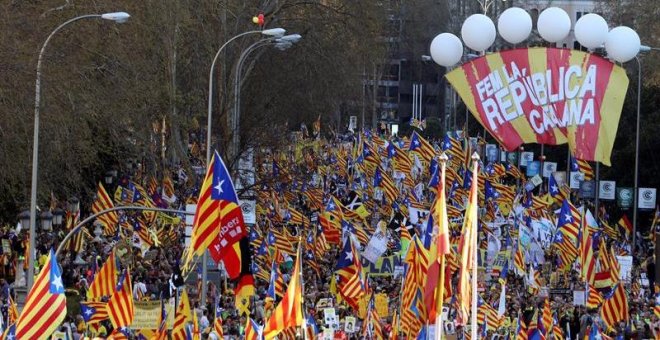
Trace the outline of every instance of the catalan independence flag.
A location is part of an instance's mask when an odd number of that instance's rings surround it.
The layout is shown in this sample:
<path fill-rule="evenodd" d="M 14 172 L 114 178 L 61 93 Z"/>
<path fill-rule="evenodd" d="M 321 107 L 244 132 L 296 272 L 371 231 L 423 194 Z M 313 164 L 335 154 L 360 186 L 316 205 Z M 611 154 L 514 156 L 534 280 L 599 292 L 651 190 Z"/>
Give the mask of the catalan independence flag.
<path fill-rule="evenodd" d="M 67 310 L 61 271 L 58 265 L 55 253 L 51 250 L 47 260 L 36 279 L 33 286 L 28 294 L 25 304 L 17 322 L 15 331 L 16 339 L 44 339 L 49 337 L 59 326 L 64 319 L 66 315 Z"/>
<path fill-rule="evenodd" d="M 627 296 L 623 284 L 618 284 L 604 301 L 600 313 L 602 319 L 608 327 L 614 327 L 621 321 L 629 321 L 629 309 Z"/>
<path fill-rule="evenodd" d="M 99 182 L 97 191 L 96 198 L 92 205 L 92 212 L 95 214 L 100 212 L 114 207 L 113 201 L 101 183 Z M 119 219 L 116 211 L 113 211 L 100 215 L 97 219 L 104 225 L 105 235 L 115 235 L 117 226 Z"/>
<path fill-rule="evenodd" d="M 107 306 L 107 302 L 81 302 L 81 313 L 84 320 L 86 324 L 95 324 L 108 319 Z"/>
<path fill-rule="evenodd" d="M 423 158 L 426 163 L 430 163 L 431 159 L 434 157 L 435 152 L 431 144 L 425 139 L 415 131 L 414 131 L 412 135 L 409 150 L 410 152 L 418 154 L 422 158 Z"/>
<path fill-rule="evenodd" d="M 94 278 L 89 288 L 87 295 L 89 299 L 94 299 L 112 295 L 115 291 L 117 284 L 117 274 L 116 259 L 114 255 L 114 251 L 113 250 L 108 258 Z"/>
<path fill-rule="evenodd" d="M 267 340 L 275 338 L 281 332 L 286 328 L 301 326 L 303 322 L 302 289 L 301 274 L 301 252 L 299 246 L 296 256 L 296 262 L 285 294 L 280 302 L 273 311 L 264 328 L 264 338 Z"/>
<path fill-rule="evenodd" d="M 18 319 L 19 315 L 18 308 L 16 303 L 11 296 L 12 295 L 9 295 L 8 312 L 8 324 L 15 324 Z"/>
<path fill-rule="evenodd" d="M 353 244 L 352 237 L 347 237 L 343 249 L 340 253 L 336 268 L 336 273 L 338 278 L 337 285 L 342 298 L 346 301 L 348 305 L 354 308 L 358 309 L 358 301 L 367 294 L 368 287 L 363 277 L 362 266 L 359 258 L 360 256 Z"/>
<path fill-rule="evenodd" d="M 242 238 L 248 235 L 248 231 L 244 224 L 243 216 L 231 177 L 222 159 L 216 151 L 210 161 L 204 181 L 201 188 L 194 219 L 191 240 L 191 245 L 184 256 L 184 269 L 189 267 L 194 256 L 200 256 L 208 249 L 213 259 L 217 262 L 223 259 L 233 246 Z M 233 280 L 240 272 L 229 273 Z"/>
<path fill-rule="evenodd" d="M 110 320 L 114 328 L 120 328 L 130 326 L 134 318 L 134 306 L 132 296 L 132 287 L 130 274 L 127 270 L 120 279 L 116 290 L 108 302 L 107 307 Z"/>
<path fill-rule="evenodd" d="M 176 311 L 172 332 L 171 336 L 173 340 L 186 340 L 186 327 L 188 323 L 192 321 L 191 311 L 188 296 L 186 290 L 184 289 L 181 294 L 179 304 Z"/>
<path fill-rule="evenodd" d="M 244 339 L 247 340 L 262 340 L 263 338 L 263 327 L 258 324 L 251 318 L 247 318 L 246 322 L 247 321 L 244 332 Z"/>

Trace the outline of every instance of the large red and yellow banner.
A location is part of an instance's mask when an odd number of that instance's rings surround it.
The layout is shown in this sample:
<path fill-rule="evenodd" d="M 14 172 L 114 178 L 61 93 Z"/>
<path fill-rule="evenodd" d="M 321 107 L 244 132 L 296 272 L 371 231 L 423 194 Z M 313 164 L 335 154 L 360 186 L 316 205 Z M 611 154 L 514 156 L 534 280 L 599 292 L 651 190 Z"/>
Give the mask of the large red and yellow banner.
<path fill-rule="evenodd" d="M 606 165 L 611 165 L 610 158 L 629 81 L 624 69 L 599 56 L 577 50 L 550 48 L 524 48 L 504 51 L 483 56 L 464 64 L 445 75 L 476 118 L 506 150 L 512 151 L 525 143 L 540 143 L 552 145 L 568 143 L 574 158 L 601 162 Z"/>

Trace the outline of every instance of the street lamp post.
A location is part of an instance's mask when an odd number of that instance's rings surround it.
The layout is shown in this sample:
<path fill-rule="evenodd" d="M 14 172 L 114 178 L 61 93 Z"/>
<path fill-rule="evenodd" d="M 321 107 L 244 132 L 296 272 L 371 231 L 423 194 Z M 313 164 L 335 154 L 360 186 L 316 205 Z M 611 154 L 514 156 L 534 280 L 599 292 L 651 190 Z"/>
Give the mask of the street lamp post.
<path fill-rule="evenodd" d="M 272 28 L 274 29 L 258 30 L 254 30 L 241 33 L 233 37 L 224 43 L 218 50 L 213 59 L 209 73 L 209 87 L 207 113 L 207 127 L 206 150 L 206 166 L 210 166 L 211 150 L 211 141 L 212 135 L 211 131 L 212 125 L 212 114 L 213 92 L 213 78 L 215 65 L 220 54 L 229 43 L 241 37 L 252 34 L 257 34 L 257 33 L 268 36 L 282 37 L 286 31 L 282 28 Z M 202 296 L 201 300 L 203 306 L 206 302 L 207 287 L 206 282 L 208 273 L 207 258 L 207 252 L 205 251 L 202 257 Z"/>
<path fill-rule="evenodd" d="M 275 38 L 268 38 L 260 40 L 247 47 L 241 54 L 235 72 L 234 97 L 234 107 L 231 127 L 233 131 L 231 147 L 230 148 L 232 157 L 239 157 L 240 133 L 240 121 L 241 99 L 241 87 L 243 78 L 242 71 L 244 62 L 250 53 L 259 48 L 265 46 L 272 45 L 281 50 L 285 50 L 291 47 L 293 43 L 298 42 L 302 37 L 298 34 L 293 34 Z"/>
<path fill-rule="evenodd" d="M 634 178 L 633 222 L 632 245 L 632 251 L 634 255 L 636 243 L 636 239 L 638 208 L 638 184 L 639 162 L 640 127 L 641 114 L 641 79 L 642 71 L 641 73 L 642 65 L 639 56 L 634 57 L 636 58 L 638 68 L 637 89 L 637 101 L 636 124 L 635 153 Z M 643 45 L 640 48 L 639 52 L 647 52 L 660 50 L 660 48 L 651 47 Z"/>
<path fill-rule="evenodd" d="M 28 291 L 31 289 L 34 278 L 34 269 L 36 210 L 37 188 L 38 163 L 39 129 L 40 100 L 41 94 L 41 69 L 45 50 L 52 37 L 65 26 L 76 21 L 84 19 L 99 18 L 120 23 L 127 21 L 130 15 L 124 12 L 115 12 L 111 13 L 83 15 L 68 20 L 57 27 L 51 32 L 42 46 L 38 57 L 35 87 L 35 97 L 33 139 L 32 171 L 31 176 L 30 213 L 29 238 L 29 243 L 30 251 L 28 255 L 28 276 L 26 281 Z"/>

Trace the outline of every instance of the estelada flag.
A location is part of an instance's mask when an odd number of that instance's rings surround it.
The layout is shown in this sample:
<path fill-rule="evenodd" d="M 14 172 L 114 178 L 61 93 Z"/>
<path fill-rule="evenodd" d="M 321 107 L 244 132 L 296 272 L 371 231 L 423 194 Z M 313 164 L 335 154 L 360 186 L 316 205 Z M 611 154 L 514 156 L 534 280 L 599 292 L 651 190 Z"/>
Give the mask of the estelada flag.
<path fill-rule="evenodd" d="M 15 339 L 43 339 L 48 338 L 59 326 L 64 319 L 67 312 L 64 288 L 61 271 L 58 265 L 55 253 L 51 250 L 47 260 L 36 279 L 27 297 L 25 304 L 16 324 L 15 331 Z"/>
<path fill-rule="evenodd" d="M 589 161 L 599 161 L 609 166 L 610 158 L 629 81 L 624 69 L 602 57 L 576 50 L 551 48 L 522 48 L 493 53 L 473 60 L 456 68 L 446 76 L 475 117 L 507 151 L 512 151 L 525 143 L 534 143 L 555 145 L 568 143 L 572 154 L 577 158 Z"/>
<path fill-rule="evenodd" d="M 248 231 L 244 224 L 243 216 L 231 177 L 223 161 L 216 151 L 210 161 L 204 181 L 201 188 L 193 224 L 193 230 L 191 238 L 191 246 L 184 259 L 184 265 L 186 269 L 195 255 L 201 256 L 207 248 L 215 262 L 222 260 L 225 256 L 240 239 L 247 235 Z M 229 273 L 231 278 L 238 276 L 239 271 Z"/>

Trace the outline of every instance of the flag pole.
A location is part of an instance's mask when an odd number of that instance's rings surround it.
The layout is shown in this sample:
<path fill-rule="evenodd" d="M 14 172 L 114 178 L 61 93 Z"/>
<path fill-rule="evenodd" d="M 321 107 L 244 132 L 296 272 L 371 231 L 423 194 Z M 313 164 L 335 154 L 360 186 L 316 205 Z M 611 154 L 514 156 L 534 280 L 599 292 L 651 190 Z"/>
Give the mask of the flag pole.
<path fill-rule="evenodd" d="M 299 233 L 298 238 L 298 242 L 297 261 L 299 261 L 299 266 L 300 270 L 299 273 L 299 277 L 301 285 L 301 298 L 300 296 L 301 302 L 302 314 L 303 318 L 301 328 L 303 340 L 307 340 L 307 335 L 306 330 L 307 326 L 307 322 L 304 299 L 304 291 L 305 289 L 303 275 L 303 262 L 301 258 L 301 253 L 302 235 L 303 234 Z"/>
<path fill-rule="evenodd" d="M 445 253 L 439 253 L 440 264 L 439 269 L 440 270 L 436 300 L 436 307 L 435 340 L 442 340 L 444 328 L 443 321 L 442 308 L 444 304 L 444 297 L 445 265 Z M 446 175 L 446 163 L 448 159 L 447 155 L 443 152 L 440 157 L 441 172 L 440 185 L 435 199 L 444 198 L 444 197 L 439 190 L 445 190 Z M 440 237 L 440 228 L 438 228 L 436 237 Z M 439 227 L 442 221 L 438 220 L 436 222 Z"/>
<path fill-rule="evenodd" d="M 402 273 L 401 284 L 400 288 L 399 297 L 400 310 L 403 310 L 403 299 L 402 294 L 403 296 L 403 291 L 405 276 L 406 273 Z M 401 330 L 401 316 L 400 316 L 397 321 L 397 331 L 400 332 Z M 397 339 L 398 338 L 398 334 L 396 334 Z"/>
<path fill-rule="evenodd" d="M 477 230 L 478 224 L 476 219 L 472 221 L 470 242 L 472 243 L 473 252 L 472 257 L 472 293 L 471 330 L 471 339 L 478 339 L 477 327 L 477 316 L 478 294 L 477 290 L 478 272 L 478 248 L 477 250 L 478 242 L 477 238 L 478 236 Z M 472 154 L 473 170 L 472 181 L 478 181 L 478 166 L 479 156 L 476 152 Z M 473 197 L 474 201 L 477 201 L 477 197 Z M 473 209 L 477 209 L 476 205 Z M 474 202 L 470 202 L 471 205 Z"/>

